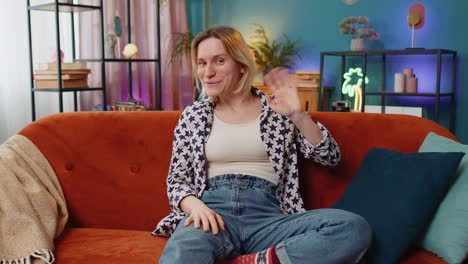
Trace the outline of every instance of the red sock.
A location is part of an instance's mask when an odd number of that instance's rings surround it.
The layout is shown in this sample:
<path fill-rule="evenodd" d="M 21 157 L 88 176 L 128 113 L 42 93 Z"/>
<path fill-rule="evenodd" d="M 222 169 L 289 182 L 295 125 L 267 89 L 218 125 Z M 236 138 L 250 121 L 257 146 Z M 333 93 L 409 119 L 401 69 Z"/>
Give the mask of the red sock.
<path fill-rule="evenodd" d="M 272 247 L 267 249 L 253 254 L 245 255 L 240 256 L 231 261 L 230 264 L 280 264 L 280 262 L 277 256 L 276 251 L 276 247 Z"/>

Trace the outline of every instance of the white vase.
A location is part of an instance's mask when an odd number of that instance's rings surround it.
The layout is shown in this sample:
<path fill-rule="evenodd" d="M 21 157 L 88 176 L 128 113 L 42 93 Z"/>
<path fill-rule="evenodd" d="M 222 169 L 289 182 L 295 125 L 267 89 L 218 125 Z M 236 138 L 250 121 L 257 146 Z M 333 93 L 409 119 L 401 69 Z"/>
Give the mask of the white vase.
<path fill-rule="evenodd" d="M 363 38 L 353 38 L 355 39 L 351 39 L 351 51 L 362 51 L 366 50 L 366 46 L 365 39 Z"/>

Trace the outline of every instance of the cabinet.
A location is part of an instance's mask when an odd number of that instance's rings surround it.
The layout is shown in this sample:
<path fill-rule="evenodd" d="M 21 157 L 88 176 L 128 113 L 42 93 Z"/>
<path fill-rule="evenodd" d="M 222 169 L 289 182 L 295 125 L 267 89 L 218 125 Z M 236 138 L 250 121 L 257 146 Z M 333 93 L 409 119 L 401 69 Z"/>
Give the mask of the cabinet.
<path fill-rule="evenodd" d="M 439 118 L 441 103 L 441 98 L 449 97 L 449 130 L 454 133 L 455 117 L 456 65 L 457 55 L 457 51 L 442 49 L 406 49 L 404 50 L 357 51 L 321 52 L 320 57 L 320 66 L 321 80 L 323 80 L 325 59 L 331 56 L 341 58 L 341 84 L 343 84 L 346 65 L 347 60 L 354 58 L 360 59 L 362 68 L 362 79 L 365 80 L 368 72 L 368 60 L 373 57 L 380 58 L 381 83 L 377 85 L 373 84 L 372 87 L 378 89 L 366 89 L 366 82 L 362 82 L 362 111 L 365 111 L 366 96 L 376 96 L 380 97 L 381 112 L 385 114 L 386 97 L 403 97 L 407 96 L 424 97 L 429 97 L 434 99 L 432 103 L 434 109 L 433 120 L 439 123 Z M 430 91 L 426 93 L 426 88 L 424 92 L 410 93 L 398 93 L 393 91 L 393 85 L 386 87 L 389 83 L 393 83 L 393 74 L 391 77 L 391 81 L 387 82 L 386 71 L 388 66 L 387 59 L 391 56 L 417 56 L 415 55 L 426 56 L 431 56 L 436 58 L 436 62 L 426 66 L 432 67 L 435 74 L 435 82 L 432 86 Z M 442 68 L 442 64 L 446 56 L 449 60 L 449 79 L 447 83 L 448 91 L 442 92 L 441 86 Z M 329 110 L 325 107 L 324 92 L 324 86 L 323 81 L 320 84 L 320 97 L 319 95 L 320 108 L 322 111 Z M 343 100 L 345 96 L 340 93 Z"/>
<path fill-rule="evenodd" d="M 128 71 L 129 97 L 132 97 L 133 84 L 132 67 L 133 63 L 146 63 L 144 62 L 156 63 L 155 74 L 157 82 L 155 94 L 156 98 L 155 109 L 161 109 L 161 73 L 160 58 L 122 59 L 111 59 L 105 57 L 104 42 L 105 35 L 104 28 L 104 23 L 103 0 L 98 0 L 99 5 L 87 5 L 73 3 L 79 1 L 73 0 L 65 1 L 53 0 L 49 3 L 35 5 L 31 5 L 30 0 L 26 0 L 27 4 L 28 33 L 30 61 L 29 60 L 31 76 L 30 80 L 31 94 L 32 120 L 36 120 L 36 105 L 35 94 L 41 92 L 54 93 L 58 93 L 58 100 L 59 112 L 63 112 L 64 105 L 63 98 L 63 94 L 69 92 L 73 93 L 73 99 L 74 111 L 78 111 L 78 92 L 98 91 L 102 91 L 102 102 L 104 112 L 107 106 L 106 93 L 106 63 L 128 63 Z M 70 31 L 71 35 L 72 55 L 73 62 L 95 62 L 100 63 L 101 75 L 101 87 L 90 87 L 64 88 L 62 81 L 62 72 L 61 61 L 57 59 L 58 88 L 52 88 L 42 89 L 35 87 L 33 75 L 34 71 L 33 53 L 31 12 L 44 12 L 47 11 L 55 15 L 55 28 L 51 31 L 56 34 L 56 51 L 59 55 L 61 49 L 60 38 L 60 24 L 59 13 L 65 13 L 69 14 L 71 21 L 71 27 Z M 99 28 L 101 37 L 99 45 L 101 53 L 100 58 L 86 59 L 77 58 L 76 54 L 75 33 L 75 13 L 84 11 L 91 12 L 99 12 L 100 21 Z M 126 0 L 127 32 L 128 43 L 132 43 L 130 16 L 131 16 L 131 9 L 130 0 Z M 156 4 L 156 23 L 158 49 L 157 56 L 160 57 L 160 30 L 159 7 L 159 1 L 155 0 Z"/>
<path fill-rule="evenodd" d="M 299 97 L 302 105 L 303 111 L 307 112 L 311 112 L 318 111 L 319 107 L 319 88 L 311 87 L 297 87 Z M 323 96 L 324 106 L 325 109 L 328 108 L 327 101 L 328 103 L 330 92 L 334 91 L 334 87 L 324 87 L 324 91 L 325 91 Z M 254 83 L 253 86 L 257 88 L 266 94 L 272 94 L 271 90 L 263 84 L 258 83 Z"/>

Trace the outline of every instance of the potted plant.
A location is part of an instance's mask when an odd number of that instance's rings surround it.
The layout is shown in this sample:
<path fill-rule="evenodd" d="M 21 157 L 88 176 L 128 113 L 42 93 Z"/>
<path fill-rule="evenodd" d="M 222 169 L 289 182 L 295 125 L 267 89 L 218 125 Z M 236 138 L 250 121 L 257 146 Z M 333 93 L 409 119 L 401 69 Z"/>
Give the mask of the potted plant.
<path fill-rule="evenodd" d="M 351 51 L 361 51 L 366 49 L 365 40 L 364 38 L 369 38 L 367 39 L 375 40 L 380 38 L 380 34 L 376 32 L 373 28 L 369 26 L 369 21 L 368 17 L 364 16 L 353 16 L 343 19 L 339 24 L 341 34 L 350 34 L 354 37 L 351 41 Z"/>
<path fill-rule="evenodd" d="M 169 55 L 167 58 L 167 62 L 170 64 L 174 63 L 176 59 L 179 59 L 179 63 L 181 63 L 182 57 L 186 55 L 190 56 L 191 50 L 191 45 L 193 40 L 195 36 L 190 31 L 184 33 L 180 32 L 176 32 L 173 40 L 170 44 L 169 51 Z"/>
<path fill-rule="evenodd" d="M 182 59 L 186 56 L 188 56 L 189 64 L 191 60 L 191 47 L 193 40 L 196 36 L 190 31 L 186 32 L 178 32 L 174 33 L 173 32 L 174 36 L 169 45 L 168 54 L 166 61 L 168 67 L 178 61 L 179 65 L 182 64 Z M 196 101 L 199 95 L 199 91 L 195 81 L 192 74 L 192 80 L 193 86 L 192 90 L 193 94 L 193 100 Z"/>
<path fill-rule="evenodd" d="M 255 34 L 250 38 L 254 39 L 250 46 L 258 68 L 256 73 L 263 75 L 263 73 L 267 72 L 276 67 L 293 68 L 295 64 L 295 59 L 300 58 L 300 54 L 298 52 L 299 41 L 290 41 L 285 34 L 281 39 L 271 41 L 268 36 L 263 26 L 259 24 L 250 24 L 256 27 Z"/>

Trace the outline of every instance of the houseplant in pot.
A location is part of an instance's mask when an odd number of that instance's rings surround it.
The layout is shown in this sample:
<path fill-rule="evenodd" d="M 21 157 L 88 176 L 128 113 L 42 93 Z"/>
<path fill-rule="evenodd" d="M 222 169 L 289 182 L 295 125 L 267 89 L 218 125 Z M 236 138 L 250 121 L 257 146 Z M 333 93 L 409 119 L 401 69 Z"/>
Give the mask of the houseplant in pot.
<path fill-rule="evenodd" d="M 170 44 L 169 48 L 169 52 L 170 54 L 167 58 L 167 63 L 171 64 L 173 63 L 178 59 L 180 64 L 183 56 L 189 56 L 190 58 L 191 49 L 191 45 L 194 38 L 195 37 L 192 32 L 188 31 L 189 32 L 178 32 L 174 33 L 174 37 Z"/>
<path fill-rule="evenodd" d="M 196 36 L 190 31 L 185 32 L 175 32 L 170 40 L 167 52 L 166 59 L 166 64 L 167 68 L 172 67 L 173 71 L 178 72 L 178 76 L 183 76 L 184 86 L 180 86 L 180 83 L 176 84 L 179 86 L 177 89 L 184 89 L 185 85 L 187 85 L 186 81 L 188 77 L 187 74 L 191 75 L 191 84 L 193 99 L 195 102 L 199 96 L 199 90 L 194 79 L 193 74 L 191 70 L 191 47 L 193 40 Z M 184 75 L 179 74 L 184 71 Z M 172 78 L 177 78 L 173 75 L 172 73 Z M 185 72 L 183 69 L 189 70 Z M 183 64 L 184 61 L 187 64 Z"/>
<path fill-rule="evenodd" d="M 353 39 L 351 39 L 351 51 L 361 51 L 366 50 L 365 38 L 368 38 L 372 40 L 380 39 L 380 34 L 376 32 L 373 28 L 369 26 L 369 21 L 368 17 L 364 16 L 353 16 L 343 19 L 339 24 L 341 34 L 349 34 L 353 35 Z"/>
<path fill-rule="evenodd" d="M 263 26 L 259 24 L 250 24 L 255 27 L 254 35 L 250 36 L 253 40 L 250 45 L 254 57 L 257 65 L 257 74 L 254 80 L 255 83 L 263 83 L 263 75 L 275 67 L 292 68 L 294 67 L 296 58 L 300 58 L 300 55 L 298 51 L 299 41 L 292 41 L 284 34 L 281 39 L 271 41 Z"/>

